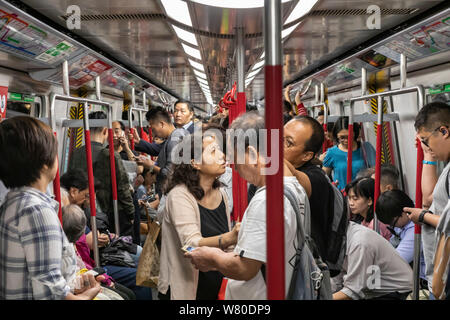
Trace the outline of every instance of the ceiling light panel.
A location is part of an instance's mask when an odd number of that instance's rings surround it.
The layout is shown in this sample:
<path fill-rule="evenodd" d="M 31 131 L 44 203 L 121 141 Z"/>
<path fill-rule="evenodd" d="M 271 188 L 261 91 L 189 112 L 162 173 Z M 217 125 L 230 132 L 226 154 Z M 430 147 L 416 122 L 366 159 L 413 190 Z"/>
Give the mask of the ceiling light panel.
<path fill-rule="evenodd" d="M 184 30 L 173 25 L 171 26 L 174 28 L 175 32 L 180 39 L 189 43 L 193 45 L 198 46 L 198 44 L 195 35 L 192 33 Z"/>
<path fill-rule="evenodd" d="M 204 72 L 204 70 L 205 70 L 203 65 L 190 59 L 188 59 L 190 64 L 191 64 L 192 67 L 199 70 Z"/>
<path fill-rule="evenodd" d="M 292 11 L 288 17 L 284 24 L 287 24 L 300 18 L 304 16 L 309 13 L 314 6 L 318 1 L 319 0 L 301 0 Z"/>
<path fill-rule="evenodd" d="M 208 85 L 208 82 L 205 80 L 197 77 L 197 81 L 200 83 L 202 83 Z"/>
<path fill-rule="evenodd" d="M 261 61 L 256 63 L 252 68 L 252 70 L 255 70 L 261 68 L 265 63 L 265 61 L 263 60 Z"/>
<path fill-rule="evenodd" d="M 264 0 L 192 0 L 190 1 L 205 5 L 218 7 L 225 8 L 236 9 L 240 9 L 257 8 L 264 7 Z M 282 3 L 288 2 L 293 0 L 282 0 Z"/>
<path fill-rule="evenodd" d="M 163 5 L 168 16 L 177 21 L 192 27 L 192 23 L 187 4 L 185 1 L 177 0 L 160 0 Z"/>
<path fill-rule="evenodd" d="M 195 48 L 193 48 L 183 43 L 182 42 L 182 46 L 185 52 L 189 55 L 200 60 L 201 60 L 201 55 L 199 50 Z"/>
<path fill-rule="evenodd" d="M 257 70 L 250 72 L 247 76 L 247 78 L 251 78 L 255 76 L 261 71 L 261 69 L 257 69 Z"/>
<path fill-rule="evenodd" d="M 195 69 L 193 69 L 194 72 L 197 77 L 207 80 L 207 78 L 206 74 Z"/>
<path fill-rule="evenodd" d="M 301 22 L 298 23 L 286 29 L 282 30 L 282 39 L 283 39 L 290 35 L 298 26 Z"/>

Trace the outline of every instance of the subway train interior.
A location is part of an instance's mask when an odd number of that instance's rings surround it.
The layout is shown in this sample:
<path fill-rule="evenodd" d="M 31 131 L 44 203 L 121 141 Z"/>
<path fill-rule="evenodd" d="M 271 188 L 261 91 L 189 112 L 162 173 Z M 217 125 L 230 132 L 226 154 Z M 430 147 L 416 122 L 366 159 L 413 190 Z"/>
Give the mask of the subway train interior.
<path fill-rule="evenodd" d="M 450 96 L 450 2 L 439 0 L 111 0 L 0 0 L 0 295 L 0 299 L 202 300 L 301 299 L 402 299 L 419 300 L 447 299 L 450 243 L 438 237 L 449 238 L 448 173 L 448 158 L 438 156 L 432 139 L 443 139 L 438 148 L 448 149 Z M 10 177 L 13 163 L 9 134 L 28 118 L 37 119 L 56 139 L 57 166 L 44 195 L 50 199 L 35 215 L 44 214 L 56 200 L 55 220 L 60 223 L 75 211 L 72 190 L 85 190 L 83 238 L 88 241 L 86 262 L 79 246 L 74 244 L 76 261 L 85 260 L 70 286 L 63 267 L 33 268 L 33 262 L 54 259 L 67 264 L 65 246 L 71 239 L 61 231 L 59 246 L 44 246 L 55 253 L 33 249 L 39 256 L 30 258 L 29 243 L 42 241 L 47 235 L 35 236 L 50 219 L 26 218 L 42 227 L 23 231 L 27 224 L 14 197 L 26 194 L 36 181 Z M 263 118 L 265 130 L 281 129 L 279 137 L 266 140 L 271 155 L 281 164 L 276 171 L 258 179 L 237 164 L 227 164 L 228 179 L 217 177 L 229 191 L 223 212 L 209 189 L 198 196 L 184 179 L 192 179 L 176 171 L 181 165 L 166 168 L 174 132 L 189 131 L 187 124 L 205 128 L 212 123 L 224 130 L 244 128 L 250 116 Z M 398 189 L 413 201 L 420 222 L 413 220 L 414 212 L 400 211 L 394 223 L 380 220 L 383 174 L 387 166 L 397 172 Z M 289 161 L 288 126 L 294 127 L 301 117 L 312 117 L 321 131 L 320 150 L 310 150 L 312 159 Z M 316 240 L 315 207 L 322 200 L 345 215 L 344 235 L 331 227 Z M 310 247 L 310 256 L 294 251 L 297 268 L 289 269 L 287 237 L 296 238 L 303 221 L 310 221 L 305 234 L 316 242 L 320 255 Z M 381 269 L 381 280 L 371 286 L 367 273 L 352 255 L 368 242 L 376 257 L 369 265 Z M 430 105 L 441 108 L 440 126 L 422 136 L 417 125 L 421 110 Z M 408 247 L 410 259 L 406 261 L 392 240 L 397 234 L 406 247 L 398 221 L 404 221 L 411 227 Z M 67 185 L 73 165 L 77 153 L 83 153 L 83 188 Z M 133 234 L 122 223 L 124 189 L 131 197 Z M 324 174 L 326 185 L 316 187 L 310 175 L 298 167 L 310 162 Z M 372 197 L 364 196 L 355 174 L 371 170 Z M 325 257 L 320 246 L 331 249 L 330 234 L 344 241 L 335 260 Z M 309 202 L 300 218 L 286 193 L 289 186 L 298 191 L 296 202 Z M 353 196 L 371 200 L 360 220 L 354 218 Z M 206 257 L 233 253 L 230 263 L 208 267 Z M 98 165 L 102 154 L 94 144 L 100 127 L 104 135 L 105 165 Z M 41 158 L 29 153 L 20 160 L 22 165 L 32 169 Z M 22 152 L 45 149 L 29 146 L 39 139 L 31 139 L 25 144 L 14 138 Z M 355 288 L 356 276 L 344 272 L 359 272 L 365 276 L 367 288 Z M 344 154 L 341 180 L 331 152 Z M 437 205 L 440 181 L 447 187 L 442 208 Z M 156 180 L 144 189 L 144 198 L 137 198 L 138 191 L 156 171 Z M 113 244 L 128 252 L 118 258 L 107 251 Z M 206 176 L 206 169 L 191 162 L 193 175 Z M 167 194 L 156 186 L 163 174 L 169 185 Z M 194 113 L 187 123 L 177 123 L 180 112 Z M 429 237 L 436 237 L 430 259 L 425 252 Z M 441 218 L 430 232 L 426 215 Z M 66 285 L 47 283 L 53 271 Z M 314 283 L 315 288 L 302 291 L 300 279 Z M 116 122 L 121 120 L 123 140 L 115 137 Z M 260 234 L 251 234 L 257 230 L 263 232 L 264 249 L 256 249 Z M 342 261 L 337 276 L 331 272 L 332 262 Z M 120 170 L 125 170 L 130 183 L 124 188 Z M 101 210 L 107 217 L 107 229 L 99 219 Z M 286 167 L 297 180 L 287 183 Z M 432 169 L 435 187 L 427 185 L 429 175 Z M 131 278 L 123 281 L 118 265 Z M 220 213 L 220 223 L 206 215 Z M 383 235 L 381 224 L 388 227 L 389 237 Z M 340 291 L 336 279 L 344 273 Z M 97 178 L 102 169 L 109 179 Z M 425 192 L 433 199 L 425 206 Z M 158 137 L 158 151 L 141 145 L 155 146 Z M 356 169 L 354 161 L 361 161 L 363 168 Z M 366 235 L 357 225 L 374 232 Z M 126 157 L 118 158 L 117 145 Z M 99 111 L 104 117 L 86 116 Z M 301 154 L 312 144 L 313 134 Z M 443 282 L 435 284 L 439 271 Z M 334 196 L 325 196 L 328 186 Z M 368 214 L 374 222 L 365 224 Z M 176 181 L 189 187 L 174 186 Z M 64 212 L 65 200 L 71 203 Z M 321 280 L 313 279 L 316 271 Z"/>

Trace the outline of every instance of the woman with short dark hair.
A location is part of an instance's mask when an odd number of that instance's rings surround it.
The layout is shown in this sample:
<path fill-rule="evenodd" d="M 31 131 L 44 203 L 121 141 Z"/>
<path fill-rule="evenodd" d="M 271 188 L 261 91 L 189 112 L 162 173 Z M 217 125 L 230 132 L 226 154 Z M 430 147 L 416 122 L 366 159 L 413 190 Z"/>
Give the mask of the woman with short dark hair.
<path fill-rule="evenodd" d="M 28 117 L 17 117 L 3 121 L 0 126 L 0 178 L 7 188 L 11 189 L 0 209 L 0 241 L 2 248 L 0 255 L 0 273 L 2 277 L 0 284 L 0 299 L 69 299 L 86 300 L 94 298 L 100 290 L 100 286 L 92 276 L 83 275 L 82 287 L 75 296 L 67 282 L 74 277 L 76 270 L 76 255 L 63 230 L 57 216 L 58 203 L 46 194 L 47 187 L 54 179 L 58 168 L 57 155 L 57 142 L 50 127 L 38 120 Z"/>
<path fill-rule="evenodd" d="M 340 117 L 335 123 L 333 129 L 333 137 L 337 144 L 326 151 L 326 154 L 323 160 L 323 168 L 329 177 L 333 171 L 333 181 L 337 181 L 339 190 L 343 190 L 347 183 L 347 156 L 349 148 L 348 144 L 349 126 L 349 121 L 348 117 Z M 352 180 L 355 179 L 359 171 L 365 168 L 371 167 L 375 165 L 375 151 L 372 145 L 368 142 L 361 143 L 358 140 L 361 128 L 356 122 L 353 126 L 353 143 L 351 147 L 352 151 Z"/>

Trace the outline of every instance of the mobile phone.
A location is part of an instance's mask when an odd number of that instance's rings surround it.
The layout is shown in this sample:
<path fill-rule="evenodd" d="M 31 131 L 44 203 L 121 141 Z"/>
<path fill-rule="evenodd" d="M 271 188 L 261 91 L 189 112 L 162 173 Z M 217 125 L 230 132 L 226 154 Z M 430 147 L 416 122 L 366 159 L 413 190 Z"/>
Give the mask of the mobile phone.
<path fill-rule="evenodd" d="M 150 203 L 156 200 L 156 197 L 153 195 L 148 195 L 150 196 L 145 196 L 145 197 L 140 200 L 142 200 Z"/>
<path fill-rule="evenodd" d="M 186 245 L 184 246 L 180 249 L 184 252 L 191 252 L 196 249 L 195 248 L 195 247 L 190 246 Z"/>

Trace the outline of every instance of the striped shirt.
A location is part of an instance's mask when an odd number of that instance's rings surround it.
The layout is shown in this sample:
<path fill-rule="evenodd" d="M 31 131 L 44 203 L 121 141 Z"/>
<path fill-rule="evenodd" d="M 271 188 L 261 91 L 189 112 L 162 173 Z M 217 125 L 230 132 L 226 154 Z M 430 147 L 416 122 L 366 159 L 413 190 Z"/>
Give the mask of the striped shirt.
<path fill-rule="evenodd" d="M 4 203 L 0 208 L 0 299 L 63 299 L 71 291 L 67 281 L 73 281 L 76 271 L 76 255 L 72 245 L 68 242 L 57 216 L 58 203 L 47 195 L 31 187 L 21 187 L 10 191 L 7 195 Z"/>

